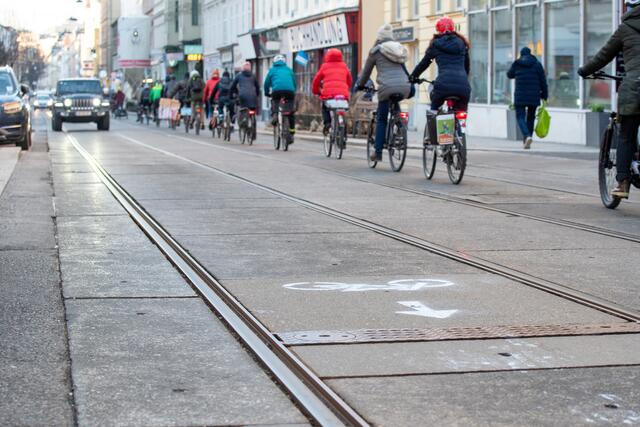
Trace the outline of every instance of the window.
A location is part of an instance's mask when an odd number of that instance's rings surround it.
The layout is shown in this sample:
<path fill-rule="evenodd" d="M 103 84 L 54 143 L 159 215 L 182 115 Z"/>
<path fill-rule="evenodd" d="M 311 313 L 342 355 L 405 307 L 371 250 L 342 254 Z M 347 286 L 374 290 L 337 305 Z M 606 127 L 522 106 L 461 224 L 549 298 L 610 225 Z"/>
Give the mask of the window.
<path fill-rule="evenodd" d="M 402 18 L 402 0 L 395 0 L 394 9 L 394 20 L 396 21 L 400 21 Z"/>
<path fill-rule="evenodd" d="M 547 32 L 546 61 L 549 86 L 549 105 L 558 107 L 573 108 L 579 108 L 579 81 L 576 71 L 580 64 L 580 9 L 578 0 L 565 0 L 546 4 Z"/>
<path fill-rule="evenodd" d="M 174 19 L 174 24 L 175 32 L 178 32 L 179 30 L 179 1 L 177 0 L 175 1 L 174 14 L 175 14 Z"/>
<path fill-rule="evenodd" d="M 199 0 L 192 0 L 191 7 L 191 20 L 192 26 L 198 26 L 199 16 Z"/>
<path fill-rule="evenodd" d="M 488 16 L 486 12 L 469 14 L 469 37 L 472 42 L 472 47 L 470 52 L 471 72 L 470 81 L 472 89 L 471 98 L 471 102 L 478 103 L 488 103 L 488 76 L 489 62 L 488 64 L 489 51 Z"/>
<path fill-rule="evenodd" d="M 513 61 L 511 29 L 512 31 L 511 12 L 509 9 L 501 9 L 492 12 L 493 16 L 493 79 L 492 77 L 493 88 L 492 103 L 497 104 L 509 104 L 511 100 L 511 84 L 506 75 Z"/>
<path fill-rule="evenodd" d="M 413 7 L 412 14 L 413 12 L 413 17 L 419 17 L 420 15 L 420 0 L 413 0 Z"/>
<path fill-rule="evenodd" d="M 487 3 L 486 0 L 469 0 L 469 10 L 472 11 L 479 11 L 486 10 Z"/>
<path fill-rule="evenodd" d="M 458 10 L 462 10 L 464 9 L 463 2 L 462 0 L 455 0 L 455 9 Z"/>
<path fill-rule="evenodd" d="M 606 0 L 586 0 L 586 54 L 585 63 L 590 60 L 607 41 L 611 34 L 612 10 L 611 2 Z M 605 106 L 605 108 L 611 108 L 611 82 L 608 80 L 585 80 L 585 107 L 589 107 L 597 104 Z M 609 68 L 608 72 L 613 74 L 613 63 Z"/>
<path fill-rule="evenodd" d="M 538 5 L 533 5 L 529 6 L 516 8 L 516 48 L 518 53 L 524 47 L 529 47 L 533 55 L 537 56 L 540 59 L 542 52 L 541 19 L 540 11 Z"/>
<path fill-rule="evenodd" d="M 442 0 L 435 0 L 435 10 L 436 14 L 441 13 L 443 8 L 442 4 Z"/>

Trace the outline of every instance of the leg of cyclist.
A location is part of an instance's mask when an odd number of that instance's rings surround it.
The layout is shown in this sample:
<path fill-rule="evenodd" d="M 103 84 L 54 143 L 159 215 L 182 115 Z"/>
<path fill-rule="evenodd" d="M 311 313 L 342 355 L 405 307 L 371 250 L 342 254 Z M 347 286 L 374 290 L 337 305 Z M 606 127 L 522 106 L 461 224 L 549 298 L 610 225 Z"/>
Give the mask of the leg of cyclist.
<path fill-rule="evenodd" d="M 371 161 L 378 161 L 382 160 L 382 152 L 386 137 L 386 133 L 388 121 L 388 116 L 390 104 L 390 100 L 378 101 L 378 107 L 376 117 L 376 125 L 375 148 L 375 153 L 371 153 Z"/>
<path fill-rule="evenodd" d="M 289 130 L 291 135 L 295 135 L 296 131 L 295 124 L 295 92 L 286 92 L 283 97 L 288 101 L 290 108 L 289 122 L 290 128 Z M 290 144 L 293 144 L 293 140 L 291 140 Z"/>
<path fill-rule="evenodd" d="M 638 131 L 640 124 L 640 115 L 620 115 L 620 130 L 617 151 L 616 165 L 617 171 L 616 179 L 618 183 L 616 187 L 612 192 L 612 195 L 621 198 L 628 198 L 629 192 L 631 173 L 631 165 L 636 148 Z"/>
<path fill-rule="evenodd" d="M 328 134 L 331 127 L 331 116 L 330 111 L 324 103 L 322 105 L 323 125 L 324 125 L 323 130 L 323 134 L 326 135 Z"/>
<path fill-rule="evenodd" d="M 271 94 L 271 123 L 274 127 L 277 123 L 278 118 L 277 117 L 280 100 L 282 96 L 282 93 L 276 91 Z"/>

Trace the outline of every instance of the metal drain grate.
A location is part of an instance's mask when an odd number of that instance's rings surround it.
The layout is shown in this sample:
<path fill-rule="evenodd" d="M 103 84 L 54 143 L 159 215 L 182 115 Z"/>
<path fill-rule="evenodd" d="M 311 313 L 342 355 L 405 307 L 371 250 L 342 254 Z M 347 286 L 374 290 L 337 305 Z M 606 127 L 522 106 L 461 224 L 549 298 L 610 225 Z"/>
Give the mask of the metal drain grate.
<path fill-rule="evenodd" d="M 541 325 L 506 326 L 429 328 L 423 329 L 412 328 L 400 329 L 368 329 L 337 331 L 298 331 L 277 333 L 276 336 L 286 345 L 307 345 L 394 342 L 429 341 L 464 340 L 539 337 L 570 336 L 635 333 L 640 333 L 640 323 L 628 322 L 630 323 L 595 324 Z"/>

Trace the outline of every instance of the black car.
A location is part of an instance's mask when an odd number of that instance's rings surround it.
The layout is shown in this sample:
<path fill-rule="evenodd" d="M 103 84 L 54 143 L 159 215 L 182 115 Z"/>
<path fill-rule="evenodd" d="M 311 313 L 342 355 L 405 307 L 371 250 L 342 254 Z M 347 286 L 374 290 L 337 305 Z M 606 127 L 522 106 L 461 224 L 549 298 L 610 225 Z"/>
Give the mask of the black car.
<path fill-rule="evenodd" d="M 24 150 L 28 150 L 31 145 L 31 119 L 28 96 L 29 90 L 28 86 L 24 85 L 18 85 L 13 70 L 9 66 L 0 67 L 0 143 L 6 142 L 13 143 L 19 146 Z"/>
<path fill-rule="evenodd" d="M 73 78 L 67 79 L 59 80 L 56 87 L 55 98 L 53 106 L 52 125 L 53 131 L 62 131 L 62 122 L 83 123 L 93 122 L 97 123 L 98 130 L 109 130 L 110 122 L 109 111 L 110 113 L 110 102 L 103 98 L 103 93 L 99 79 L 87 78 Z"/>

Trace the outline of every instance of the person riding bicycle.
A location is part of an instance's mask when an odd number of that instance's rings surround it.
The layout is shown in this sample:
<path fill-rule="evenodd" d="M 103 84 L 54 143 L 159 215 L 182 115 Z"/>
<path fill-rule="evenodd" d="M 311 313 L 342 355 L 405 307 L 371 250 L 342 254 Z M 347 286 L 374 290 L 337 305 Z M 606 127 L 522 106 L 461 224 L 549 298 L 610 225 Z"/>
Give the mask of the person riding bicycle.
<path fill-rule="evenodd" d="M 390 104 L 390 96 L 397 94 L 401 95 L 406 99 L 412 95 L 413 87 L 409 80 L 409 75 L 405 65 L 408 55 L 406 48 L 394 40 L 393 29 L 388 23 L 379 28 L 375 45 L 370 51 L 363 70 L 356 85 L 359 90 L 364 90 L 375 65 L 377 70 L 378 98 L 378 104 L 375 143 L 375 152 L 371 154 L 371 161 L 381 160 L 386 134 Z"/>
<path fill-rule="evenodd" d="M 222 78 L 218 82 L 214 88 L 209 99 L 212 100 L 218 99 L 218 114 L 223 117 L 224 113 L 224 108 L 226 106 L 230 115 L 231 123 L 232 123 L 231 130 L 233 130 L 233 124 L 235 120 L 235 112 L 233 106 L 233 102 L 231 89 L 232 83 L 229 72 L 226 69 L 223 73 Z"/>
<path fill-rule="evenodd" d="M 624 55 L 625 73 L 622 83 L 619 88 L 618 103 L 618 118 L 620 125 L 620 129 L 617 150 L 616 167 L 617 173 L 616 177 L 617 185 L 612 192 L 612 196 L 619 198 L 628 198 L 631 175 L 631 165 L 636 148 L 638 130 L 640 126 L 640 0 L 627 0 L 628 11 L 622 16 L 622 23 L 608 41 L 590 61 L 578 69 L 578 74 L 583 77 L 589 76 L 604 67 L 620 53 Z"/>
<path fill-rule="evenodd" d="M 273 64 L 266 77 L 264 83 L 264 88 L 265 96 L 271 96 L 271 108 L 272 118 L 271 122 L 274 127 L 277 123 L 277 114 L 281 99 L 284 99 L 293 105 L 295 102 L 295 92 L 297 88 L 294 74 L 292 69 L 286 65 L 286 60 L 284 55 L 276 55 Z M 292 110 L 289 119 L 290 134 L 294 135 L 296 131 L 295 126 L 295 115 L 292 107 Z M 293 139 L 290 143 L 292 145 Z"/>
<path fill-rule="evenodd" d="M 187 100 L 187 89 L 189 81 L 189 73 L 185 73 L 184 78 L 177 83 L 169 94 L 169 97 L 180 101 L 180 108 L 185 107 Z"/>
<path fill-rule="evenodd" d="M 167 76 L 165 80 L 165 83 L 162 96 L 166 98 L 170 98 L 169 94 L 172 93 L 173 89 L 176 85 L 177 83 L 175 75 L 171 74 L 171 75 Z"/>
<path fill-rule="evenodd" d="M 163 87 L 159 79 L 152 88 L 150 94 L 150 100 L 153 107 L 153 114 L 154 118 L 158 118 L 158 112 L 160 100 L 162 96 Z"/>
<path fill-rule="evenodd" d="M 124 93 L 121 88 L 118 88 L 114 99 L 115 101 L 116 112 L 121 111 L 119 110 L 124 110 L 124 106 L 126 97 Z"/>
<path fill-rule="evenodd" d="M 256 110 L 258 106 L 258 100 L 260 92 L 260 86 L 256 77 L 252 72 L 250 62 L 245 62 L 242 66 L 242 70 L 234 79 L 230 89 L 232 94 L 237 94 L 237 97 L 240 109 L 246 108 L 247 109 Z"/>
<path fill-rule="evenodd" d="M 193 70 L 190 74 L 190 78 L 187 87 L 187 93 L 188 97 L 191 101 L 192 118 L 196 114 L 197 110 L 197 106 L 200 105 L 200 112 L 198 113 L 200 118 L 200 125 L 204 130 L 204 118 L 203 116 L 204 112 L 202 108 L 202 98 L 205 86 L 205 84 L 200 74 L 197 70 Z M 194 118 L 191 122 L 192 129 L 195 121 Z"/>
<path fill-rule="evenodd" d="M 340 96 L 349 101 L 350 89 L 352 82 L 352 75 L 344 61 L 342 53 L 339 49 L 331 48 L 326 53 L 324 57 L 324 62 L 315 76 L 313 80 L 312 89 L 312 94 L 320 96 L 323 102 L 322 110 L 324 126 L 323 133 L 327 135 L 331 127 L 331 114 L 324 101 Z"/>
<path fill-rule="evenodd" d="M 211 117 L 213 113 L 213 108 L 216 100 L 210 100 L 211 94 L 214 88 L 220 79 L 219 71 L 220 70 L 216 69 L 212 71 L 211 76 L 209 80 L 207 80 L 203 94 L 203 101 L 206 105 L 206 109 L 207 117 Z"/>
<path fill-rule="evenodd" d="M 150 110 L 151 106 L 150 96 L 151 90 L 148 84 L 145 83 L 140 93 L 140 96 L 138 102 L 139 106 L 138 115 L 138 122 L 143 122 L 143 115 L 146 108 L 146 110 L 148 115 Z"/>
<path fill-rule="evenodd" d="M 412 82 L 418 81 L 421 75 L 431 64 L 435 59 L 438 69 L 438 75 L 433 84 L 433 90 L 430 95 L 432 111 L 437 111 L 450 96 L 459 98 L 455 105 L 455 109 L 466 111 L 470 97 L 471 89 L 468 77 L 470 69 L 469 44 L 465 37 L 455 31 L 455 26 L 452 18 L 442 17 L 436 23 L 436 32 L 429 45 L 422 60 L 414 69 L 410 76 Z"/>

